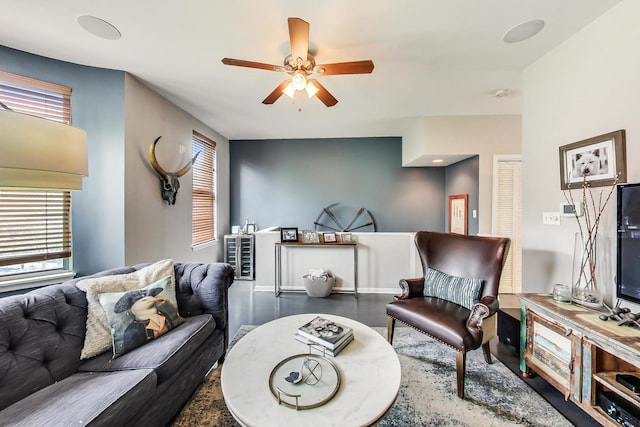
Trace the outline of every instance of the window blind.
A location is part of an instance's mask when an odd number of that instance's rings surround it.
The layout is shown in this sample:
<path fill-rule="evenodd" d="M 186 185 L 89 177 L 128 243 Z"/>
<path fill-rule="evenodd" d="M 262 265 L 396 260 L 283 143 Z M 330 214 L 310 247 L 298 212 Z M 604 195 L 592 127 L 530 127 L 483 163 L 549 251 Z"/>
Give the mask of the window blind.
<path fill-rule="evenodd" d="M 216 199 L 215 195 L 216 183 L 216 176 L 215 172 L 216 158 L 215 142 L 194 131 L 192 139 L 192 151 L 193 155 L 200 153 L 192 169 L 192 245 L 202 244 L 215 239 L 215 223 Z"/>
<path fill-rule="evenodd" d="M 71 88 L 0 71 L 0 101 L 13 111 L 32 115 L 45 118 L 70 125 L 71 113 L 70 105 L 71 93 Z"/>
<path fill-rule="evenodd" d="M 0 190 L 0 266 L 71 257 L 70 207 L 70 192 L 25 190 Z"/>
<path fill-rule="evenodd" d="M 71 196 L 69 191 L 58 191 L 15 189 L 0 189 L 0 266 L 67 258 L 71 256 L 71 241 L 70 212 Z M 0 71 L 0 102 L 16 112 L 28 114 L 68 124 L 70 123 L 70 106 L 71 88 Z"/>
<path fill-rule="evenodd" d="M 503 270 L 500 287 L 500 293 L 516 293 L 521 292 L 522 280 L 522 274 L 521 207 L 521 160 L 498 160 L 494 172 L 496 183 L 496 191 L 494 195 L 494 234 L 498 236 L 509 237 L 511 241 L 509 253 Z"/>

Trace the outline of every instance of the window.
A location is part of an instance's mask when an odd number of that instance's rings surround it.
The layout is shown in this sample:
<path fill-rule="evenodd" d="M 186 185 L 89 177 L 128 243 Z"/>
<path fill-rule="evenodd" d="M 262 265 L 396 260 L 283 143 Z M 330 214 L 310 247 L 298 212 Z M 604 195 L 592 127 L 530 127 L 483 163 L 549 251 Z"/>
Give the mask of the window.
<path fill-rule="evenodd" d="M 194 130 L 192 140 L 192 156 L 198 155 L 196 161 L 193 165 L 192 172 L 193 185 L 192 186 L 192 245 L 195 246 L 215 240 L 216 236 L 216 224 L 215 220 L 216 204 L 215 189 L 216 191 L 216 174 L 215 170 L 216 162 L 216 143 L 195 131 Z"/>
<path fill-rule="evenodd" d="M 0 189 L 0 281 L 2 276 L 58 269 L 66 267 L 71 256 L 71 238 L 70 215 L 71 196 L 69 191 L 55 191 L 31 189 Z M 0 71 L 0 107 L 69 124 L 71 112 L 70 106 L 71 88 Z"/>

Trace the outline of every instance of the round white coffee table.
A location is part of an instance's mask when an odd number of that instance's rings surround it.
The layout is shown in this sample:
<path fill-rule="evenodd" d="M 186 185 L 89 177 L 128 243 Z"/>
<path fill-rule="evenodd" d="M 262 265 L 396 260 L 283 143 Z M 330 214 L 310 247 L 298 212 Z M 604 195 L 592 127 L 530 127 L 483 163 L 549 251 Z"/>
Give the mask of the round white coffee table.
<path fill-rule="evenodd" d="M 339 316 L 320 314 L 324 317 L 353 328 L 354 340 L 334 358 L 328 357 L 338 368 L 341 378 L 340 388 L 331 400 L 318 408 L 302 410 L 293 409 L 279 404 L 270 391 L 269 382 L 270 372 L 283 360 L 295 354 L 308 353 L 308 346 L 296 340 L 294 336 L 297 329 L 319 314 L 301 314 L 280 318 L 258 327 L 237 342 L 225 358 L 221 374 L 221 387 L 226 404 L 234 418 L 241 424 L 247 426 L 275 426 L 296 425 L 304 427 L 319 426 L 360 426 L 373 424 L 385 414 L 394 402 L 399 391 L 401 376 L 400 363 L 395 351 L 380 334 L 359 322 Z"/>

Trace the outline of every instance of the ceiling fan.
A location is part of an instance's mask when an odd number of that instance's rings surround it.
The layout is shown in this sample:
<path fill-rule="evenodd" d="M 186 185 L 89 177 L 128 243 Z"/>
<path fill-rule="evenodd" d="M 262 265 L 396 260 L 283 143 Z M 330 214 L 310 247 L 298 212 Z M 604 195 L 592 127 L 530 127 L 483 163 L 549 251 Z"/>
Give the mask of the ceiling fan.
<path fill-rule="evenodd" d="M 229 58 L 223 58 L 222 62 L 227 65 L 261 69 L 287 73 L 292 77 L 285 80 L 261 102 L 265 104 L 272 104 L 284 93 L 293 99 L 296 91 L 305 90 L 309 98 L 316 96 L 328 107 L 335 105 L 338 101 L 330 92 L 315 79 L 309 77 L 314 73 L 319 75 L 359 74 L 372 73 L 374 66 L 373 62 L 369 60 L 316 65 L 314 57 L 308 52 L 309 38 L 309 23 L 299 18 L 288 18 L 288 22 L 291 53 L 285 57 L 283 66 Z"/>

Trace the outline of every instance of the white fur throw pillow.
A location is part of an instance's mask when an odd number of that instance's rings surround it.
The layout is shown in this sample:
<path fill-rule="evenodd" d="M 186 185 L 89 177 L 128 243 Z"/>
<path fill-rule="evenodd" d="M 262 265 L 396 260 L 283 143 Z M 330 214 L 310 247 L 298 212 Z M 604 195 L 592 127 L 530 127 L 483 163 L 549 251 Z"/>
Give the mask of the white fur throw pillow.
<path fill-rule="evenodd" d="M 88 308 L 84 346 L 81 353 L 81 359 L 87 359 L 112 349 L 112 336 L 107 316 L 99 300 L 99 293 L 125 292 L 145 287 L 170 275 L 171 285 L 175 288 L 174 260 L 168 259 L 154 263 L 135 272 L 122 275 L 115 275 L 81 280 L 77 283 L 77 287 L 86 292 Z"/>

